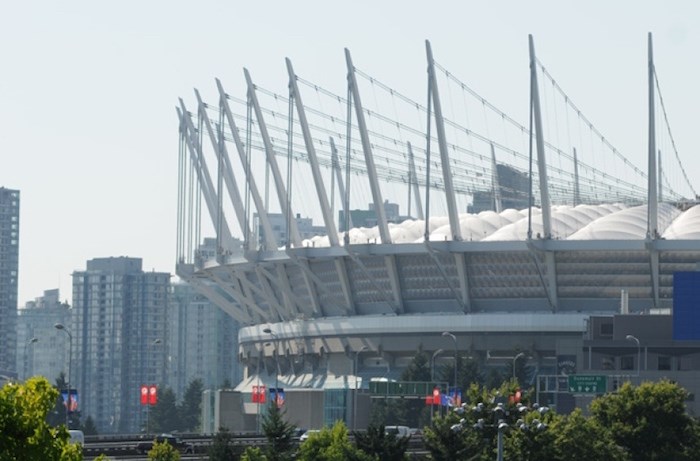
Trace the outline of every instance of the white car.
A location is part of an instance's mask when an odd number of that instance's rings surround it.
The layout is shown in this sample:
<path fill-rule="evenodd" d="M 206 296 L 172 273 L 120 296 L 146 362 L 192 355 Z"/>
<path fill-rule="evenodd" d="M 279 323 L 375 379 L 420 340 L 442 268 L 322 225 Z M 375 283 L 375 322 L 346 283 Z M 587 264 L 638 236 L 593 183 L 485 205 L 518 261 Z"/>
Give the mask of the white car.
<path fill-rule="evenodd" d="M 70 440 L 69 438 L 69 443 L 78 444 L 84 445 L 84 433 L 80 430 L 69 430 Z"/>
<path fill-rule="evenodd" d="M 300 442 L 302 442 L 306 441 L 309 437 L 309 436 L 313 434 L 319 433 L 322 431 L 318 430 L 308 430 L 305 432 L 300 437 Z"/>

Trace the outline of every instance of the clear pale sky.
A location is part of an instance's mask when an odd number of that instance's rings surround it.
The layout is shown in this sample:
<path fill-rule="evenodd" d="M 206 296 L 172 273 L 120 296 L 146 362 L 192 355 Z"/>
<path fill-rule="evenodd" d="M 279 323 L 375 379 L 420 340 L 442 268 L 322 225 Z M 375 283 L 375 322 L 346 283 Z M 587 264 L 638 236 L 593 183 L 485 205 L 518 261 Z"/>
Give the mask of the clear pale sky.
<path fill-rule="evenodd" d="M 132 1 L 41 1 L 5 2 L 0 19 L 0 186 L 21 190 L 19 305 L 42 294 L 44 290 L 60 287 L 63 299 L 71 301 L 71 272 L 84 269 L 86 260 L 97 257 L 128 256 L 143 258 L 145 270 L 174 272 L 176 228 L 177 146 L 176 98 L 183 97 L 192 108 L 194 86 L 209 100 L 215 93 L 214 77 L 220 77 L 229 93 L 244 96 L 242 68 L 247 66 L 258 84 L 285 94 L 287 80 L 284 57 L 290 57 L 298 74 L 343 95 L 345 86 L 344 46 L 352 51 L 355 65 L 421 101 L 426 87 L 424 39 L 430 39 L 437 60 L 501 108 L 522 120 L 527 113 L 528 81 L 527 34 L 534 34 L 539 58 L 600 130 L 630 157 L 643 158 L 646 148 L 646 33 L 653 32 L 657 71 L 680 155 L 696 188 L 699 168 L 697 114 L 700 103 L 700 4 L 695 1 L 487 1 L 353 1 Z"/>

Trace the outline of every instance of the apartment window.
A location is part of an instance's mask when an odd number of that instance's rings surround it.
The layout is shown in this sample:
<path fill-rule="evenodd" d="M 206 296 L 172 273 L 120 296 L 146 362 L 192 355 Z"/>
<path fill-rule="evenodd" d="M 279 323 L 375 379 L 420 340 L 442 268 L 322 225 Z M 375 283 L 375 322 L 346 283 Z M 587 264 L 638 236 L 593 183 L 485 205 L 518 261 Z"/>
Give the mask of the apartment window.
<path fill-rule="evenodd" d="M 603 357 L 601 361 L 601 369 L 606 370 L 613 370 L 615 369 L 615 365 L 614 358 L 610 357 Z"/>
<path fill-rule="evenodd" d="M 620 369 L 623 370 L 633 370 L 634 368 L 634 357 L 630 356 L 622 356 L 620 362 Z"/>
<path fill-rule="evenodd" d="M 663 371 L 670 371 L 671 369 L 671 357 L 669 356 L 659 356 L 658 359 L 658 370 Z"/>
<path fill-rule="evenodd" d="M 613 334 L 613 324 L 611 323 L 604 323 L 600 325 L 600 332 L 601 336 L 612 336 Z"/>

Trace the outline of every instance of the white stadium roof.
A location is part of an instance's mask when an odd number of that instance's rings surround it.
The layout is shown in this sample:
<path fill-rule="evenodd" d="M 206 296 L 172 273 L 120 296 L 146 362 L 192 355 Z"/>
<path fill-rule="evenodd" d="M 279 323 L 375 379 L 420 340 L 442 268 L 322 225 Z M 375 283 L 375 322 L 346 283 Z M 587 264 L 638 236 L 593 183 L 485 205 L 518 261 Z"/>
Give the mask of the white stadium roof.
<path fill-rule="evenodd" d="M 647 205 L 628 207 L 622 204 L 602 204 L 600 205 L 556 206 L 552 208 L 552 238 L 559 240 L 642 240 L 646 238 L 647 220 Z M 500 213 L 485 211 L 478 214 L 460 214 L 460 224 L 463 241 L 523 241 L 527 240 L 528 220 L 528 210 L 508 209 Z M 672 204 L 663 203 L 658 206 L 658 228 L 662 238 L 668 240 L 681 240 L 700 239 L 700 204 L 682 212 Z M 407 220 L 399 224 L 389 224 L 393 244 L 422 242 L 425 228 L 425 220 Z M 430 218 L 430 241 L 447 241 L 452 240 L 447 216 Z M 349 230 L 350 244 L 380 243 L 380 238 L 377 227 L 367 228 L 362 227 Z M 532 208 L 531 226 L 533 238 L 543 232 L 541 209 Z M 329 247 L 328 236 L 317 236 L 303 241 L 305 247 Z M 345 233 L 340 233 L 341 242 Z"/>

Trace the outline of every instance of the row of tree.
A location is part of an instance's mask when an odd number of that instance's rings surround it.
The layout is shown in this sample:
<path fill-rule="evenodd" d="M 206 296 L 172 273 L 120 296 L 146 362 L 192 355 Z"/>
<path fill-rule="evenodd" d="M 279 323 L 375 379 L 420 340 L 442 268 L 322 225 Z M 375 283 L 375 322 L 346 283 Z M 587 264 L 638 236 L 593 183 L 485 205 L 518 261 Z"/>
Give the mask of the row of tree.
<path fill-rule="evenodd" d="M 596 398 L 590 406 L 590 415 L 584 415 L 579 409 L 568 415 L 537 411 L 529 393 L 521 393 L 519 403 L 515 397 L 517 383 L 511 380 L 497 389 L 489 389 L 474 383 L 464 395 L 467 403 L 438 418 L 424 428 L 424 442 L 432 460 L 492 460 L 498 447 L 498 427 L 503 425 L 502 436 L 505 459 L 520 461 L 581 461 L 595 459 L 622 461 L 695 460 L 700 449 L 700 423 L 686 412 L 685 403 L 689 396 L 683 388 L 669 381 L 647 382 L 635 387 L 628 382 L 615 392 Z M 216 436 L 210 454 L 210 460 L 284 461 L 294 459 L 302 461 L 381 460 L 395 461 L 404 458 L 406 447 L 392 435 L 386 434 L 381 425 L 372 425 L 366 432 L 356 433 L 354 444 L 349 439 L 347 429 L 342 422 L 313 435 L 299 447 L 295 442 L 296 429 L 275 405 L 269 405 L 263 421 L 263 429 L 267 439 L 266 447 L 258 449 L 250 448 L 243 454 L 236 452 L 232 436 L 223 430 Z M 78 461 L 82 459 L 81 449 L 69 443 L 65 424 L 54 428 L 46 421 L 58 396 L 58 390 L 44 378 L 35 377 L 24 383 L 9 383 L 0 390 L 0 459 L 40 459 L 48 461 Z"/>
<path fill-rule="evenodd" d="M 478 361 L 463 355 L 457 355 L 457 388 L 466 389 L 475 383 L 486 388 L 497 388 L 508 381 L 507 377 L 515 376 L 518 382 L 524 383 L 528 374 L 527 359 L 517 360 L 514 367 L 510 362 L 502 371 L 496 368 L 480 369 Z M 403 425 L 411 427 L 422 427 L 430 424 L 432 419 L 431 408 L 427 407 L 421 399 L 389 399 L 373 401 L 370 422 L 375 425 L 385 424 L 390 425 Z M 424 382 L 432 382 L 434 377 L 436 381 L 454 384 L 455 362 L 438 367 L 435 371 L 435 377 L 432 372 L 429 355 L 422 351 L 418 351 L 401 376 L 401 381 Z"/>
<path fill-rule="evenodd" d="M 423 440 L 432 460 L 441 461 L 469 460 L 476 461 L 491 461 L 496 456 L 500 429 L 504 459 L 515 461 L 581 461 L 596 460 L 625 461 L 696 460 L 700 451 L 700 422 L 686 413 L 685 404 L 688 394 L 682 387 L 668 381 L 647 382 L 635 387 L 626 382 L 617 392 L 598 397 L 591 403 L 589 416 L 578 409 L 567 415 L 560 415 L 532 403 L 531 395 L 526 392 L 515 398 L 518 383 L 511 381 L 494 390 L 473 384 L 465 394 L 468 403 L 434 419 L 432 424 L 424 428 Z M 247 448 L 243 454 L 236 452 L 231 435 L 222 430 L 215 439 L 210 454 L 211 461 L 240 459 L 246 461 L 285 461 L 294 459 L 302 461 L 396 461 L 405 460 L 408 440 L 386 433 L 382 425 L 371 425 L 366 431 L 354 433 L 354 443 L 350 441 L 346 426 L 341 422 L 312 436 L 298 447 L 294 441 L 295 427 L 284 420 L 283 413 L 272 404 L 264 416 L 263 429 L 268 442 L 264 448 Z"/>
<path fill-rule="evenodd" d="M 201 412 L 201 404 L 203 388 L 203 382 L 199 379 L 195 379 L 189 383 L 180 402 L 177 401 L 174 391 L 168 387 L 162 387 L 159 392 L 157 404 L 150 409 L 150 414 L 148 418 L 148 428 L 144 427 L 145 431 L 151 433 L 176 432 L 197 432 L 200 426 Z"/>
<path fill-rule="evenodd" d="M 700 447 L 700 423 L 686 412 L 685 403 L 689 393 L 675 383 L 661 381 L 655 383 L 647 382 L 636 387 L 627 382 L 615 393 L 606 394 L 595 399 L 590 406 L 590 415 L 585 416 L 579 408 L 569 415 L 561 415 L 551 412 L 529 411 L 530 398 L 526 393 L 518 407 L 511 398 L 502 398 L 514 394 L 517 386 L 515 382 L 507 383 L 497 390 L 487 390 L 476 385 L 471 386 L 467 394 L 468 405 L 441 418 L 425 429 L 424 441 L 434 460 L 443 461 L 459 459 L 492 460 L 497 449 L 498 424 L 505 423 L 503 447 L 506 459 L 518 461 L 534 460 L 547 461 L 581 461 L 595 459 L 618 461 L 697 460 Z M 504 411 L 495 416 L 494 404 L 499 401 L 505 402 Z"/>

